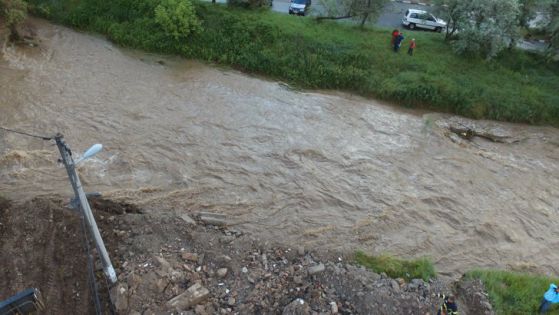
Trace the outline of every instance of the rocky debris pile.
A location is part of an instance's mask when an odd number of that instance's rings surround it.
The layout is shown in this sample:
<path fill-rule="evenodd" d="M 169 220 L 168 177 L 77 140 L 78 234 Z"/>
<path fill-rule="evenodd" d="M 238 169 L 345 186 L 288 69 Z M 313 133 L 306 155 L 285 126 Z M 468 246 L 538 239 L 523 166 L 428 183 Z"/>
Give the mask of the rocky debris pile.
<path fill-rule="evenodd" d="M 218 215 L 198 215 L 196 220 L 185 214 L 154 217 L 140 212 L 133 212 L 117 216 L 105 214 L 100 216 L 100 224 L 107 238 L 107 243 L 118 270 L 119 283 L 111 289 L 111 298 L 119 314 L 168 314 L 178 312 L 184 314 L 345 314 L 423 314 L 432 313 L 440 301 L 433 296 L 436 292 L 449 292 L 446 284 L 440 281 L 425 282 L 419 278 L 408 282 L 372 272 L 336 256 L 325 258 L 300 246 L 285 248 L 261 242 L 237 230 L 226 227 L 226 218 Z"/>
<path fill-rule="evenodd" d="M 477 279 L 478 280 L 464 280 L 457 282 L 457 290 L 460 294 L 461 299 L 468 308 L 468 314 L 493 315 L 494 313 L 492 306 L 489 301 L 489 299 L 484 286 L 481 280 Z"/>

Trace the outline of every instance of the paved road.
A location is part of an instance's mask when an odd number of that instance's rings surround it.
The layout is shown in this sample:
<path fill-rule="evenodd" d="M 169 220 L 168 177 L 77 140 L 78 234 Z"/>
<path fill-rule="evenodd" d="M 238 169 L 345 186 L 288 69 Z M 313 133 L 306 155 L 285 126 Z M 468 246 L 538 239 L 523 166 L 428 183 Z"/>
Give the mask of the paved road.
<path fill-rule="evenodd" d="M 401 27 L 401 21 L 405 11 L 410 8 L 426 10 L 428 11 L 432 8 L 430 7 L 420 5 L 408 4 L 393 2 L 389 2 L 384 9 L 377 21 L 375 25 L 390 28 Z M 287 14 L 290 2 L 289 0 L 273 0 L 272 10 L 278 12 Z M 319 0 L 312 0 L 313 2 L 311 8 L 310 15 L 315 16 L 327 14 L 325 8 L 321 5 Z M 226 3 L 226 0 L 217 0 L 218 3 Z M 346 20 L 338 20 L 341 22 Z"/>
<path fill-rule="evenodd" d="M 386 6 L 377 21 L 375 25 L 389 28 L 393 28 L 402 27 L 401 22 L 403 17 L 406 10 L 411 8 L 420 10 L 431 11 L 433 7 L 419 5 L 399 3 L 395 2 L 389 2 Z"/>

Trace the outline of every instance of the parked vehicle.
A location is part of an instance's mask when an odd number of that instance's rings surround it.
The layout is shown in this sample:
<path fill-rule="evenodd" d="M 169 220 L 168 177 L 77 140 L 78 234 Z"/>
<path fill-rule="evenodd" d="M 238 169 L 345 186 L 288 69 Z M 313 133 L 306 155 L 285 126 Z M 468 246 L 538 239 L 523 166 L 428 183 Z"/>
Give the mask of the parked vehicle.
<path fill-rule="evenodd" d="M 427 11 L 412 9 L 408 9 L 405 13 L 405 15 L 402 21 L 402 24 L 410 29 L 421 28 L 432 30 L 439 32 L 446 28 L 447 24 L 444 20 L 437 18 L 428 12 Z"/>
<path fill-rule="evenodd" d="M 289 8 L 289 14 L 295 14 L 305 16 L 308 12 L 311 4 L 311 0 L 291 0 L 291 2 Z"/>

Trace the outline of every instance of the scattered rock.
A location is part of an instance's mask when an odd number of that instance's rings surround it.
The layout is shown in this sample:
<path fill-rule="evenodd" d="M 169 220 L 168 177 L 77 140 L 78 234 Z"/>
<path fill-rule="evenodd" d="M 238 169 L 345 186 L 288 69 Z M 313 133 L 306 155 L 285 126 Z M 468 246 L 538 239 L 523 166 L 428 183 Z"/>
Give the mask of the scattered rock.
<path fill-rule="evenodd" d="M 338 307 L 336 302 L 330 302 L 331 308 L 331 313 L 333 314 L 337 314 L 338 312 Z"/>
<path fill-rule="evenodd" d="M 193 219 L 187 214 L 185 213 L 183 213 L 178 216 L 183 220 L 186 225 L 196 225 L 196 221 Z"/>
<path fill-rule="evenodd" d="M 166 306 L 170 308 L 180 310 L 187 309 L 193 306 L 201 303 L 205 301 L 209 297 L 210 293 L 208 289 L 204 287 L 199 283 L 196 283 L 188 288 L 185 292 L 173 298 L 166 303 Z"/>
<path fill-rule="evenodd" d="M 226 277 L 227 273 L 228 273 L 228 269 L 226 268 L 221 268 L 217 270 L 217 275 L 219 278 L 223 278 Z"/>
<path fill-rule="evenodd" d="M 324 271 L 325 269 L 325 265 L 322 263 L 317 264 L 319 265 L 315 265 L 309 268 L 308 271 L 310 275 L 316 274 Z"/>
<path fill-rule="evenodd" d="M 160 268 L 155 272 L 160 276 L 163 277 L 168 275 L 168 274 L 172 272 L 172 268 L 170 264 L 167 260 L 162 257 L 156 256 L 154 256 L 154 259 L 155 265 Z"/>
<path fill-rule="evenodd" d="M 236 302 L 235 298 L 231 297 L 227 300 L 229 301 L 226 303 L 230 306 L 234 306 Z"/>
<path fill-rule="evenodd" d="M 111 298 L 114 304 L 114 306 L 117 312 L 123 314 L 127 312 L 128 308 L 128 288 L 127 284 L 123 283 L 119 283 L 118 285 L 112 288 L 110 292 Z"/>
<path fill-rule="evenodd" d="M 199 219 L 205 224 L 213 225 L 218 226 L 226 226 L 227 224 L 226 217 L 225 215 L 216 213 L 200 212 L 199 215 Z"/>
<path fill-rule="evenodd" d="M 400 290 L 400 286 L 396 280 L 390 280 L 390 284 L 392 288 L 395 292 L 399 292 Z"/>
<path fill-rule="evenodd" d="M 294 300 L 283 309 L 282 315 L 310 315 L 311 313 L 311 309 L 309 305 L 303 300 L 299 298 L 295 300 Z"/>
<path fill-rule="evenodd" d="M 248 271 L 249 270 L 245 267 L 242 267 L 241 272 L 243 273 L 247 273 Z"/>
<path fill-rule="evenodd" d="M 199 258 L 198 254 L 194 253 L 187 252 L 183 252 L 182 251 L 181 256 L 184 260 L 190 261 L 197 262 Z"/>

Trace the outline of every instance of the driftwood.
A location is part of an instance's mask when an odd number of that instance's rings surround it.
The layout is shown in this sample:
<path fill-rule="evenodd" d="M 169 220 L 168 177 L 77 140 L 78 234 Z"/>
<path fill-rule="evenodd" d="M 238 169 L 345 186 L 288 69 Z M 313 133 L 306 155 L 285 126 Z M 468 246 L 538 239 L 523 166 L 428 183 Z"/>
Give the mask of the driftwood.
<path fill-rule="evenodd" d="M 509 136 L 504 136 L 496 135 L 487 131 L 483 130 L 482 131 L 478 131 L 472 128 L 465 126 L 458 126 L 460 127 L 450 125 L 449 128 L 450 131 L 456 134 L 460 137 L 467 140 L 471 141 L 474 137 L 478 137 L 483 138 L 489 140 L 493 142 L 502 143 L 511 143 L 518 142 L 518 140 L 511 139 Z"/>

